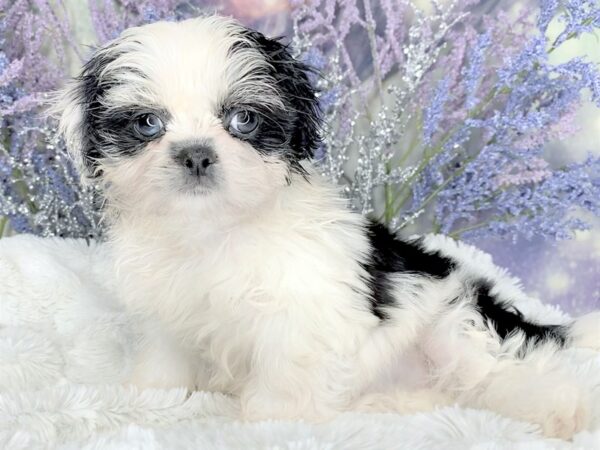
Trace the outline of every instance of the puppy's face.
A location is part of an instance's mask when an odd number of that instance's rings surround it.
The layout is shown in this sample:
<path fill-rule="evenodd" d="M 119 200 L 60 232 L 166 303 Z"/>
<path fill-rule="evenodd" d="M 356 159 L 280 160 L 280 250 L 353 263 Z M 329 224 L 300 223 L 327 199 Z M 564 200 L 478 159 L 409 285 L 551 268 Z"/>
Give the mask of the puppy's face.
<path fill-rule="evenodd" d="M 98 51 L 85 66 L 80 76 L 67 88 L 60 103 L 61 125 L 69 150 L 86 176 L 100 178 L 110 203 L 118 210 L 136 212 L 140 210 L 172 212 L 173 208 L 206 212 L 206 207 L 238 214 L 258 208 L 288 184 L 293 172 L 302 172 L 301 160 L 311 156 L 318 140 L 318 112 L 314 91 L 307 78 L 306 67 L 292 58 L 284 45 L 227 19 L 211 17 L 176 23 L 161 22 L 127 30 L 117 39 Z"/>

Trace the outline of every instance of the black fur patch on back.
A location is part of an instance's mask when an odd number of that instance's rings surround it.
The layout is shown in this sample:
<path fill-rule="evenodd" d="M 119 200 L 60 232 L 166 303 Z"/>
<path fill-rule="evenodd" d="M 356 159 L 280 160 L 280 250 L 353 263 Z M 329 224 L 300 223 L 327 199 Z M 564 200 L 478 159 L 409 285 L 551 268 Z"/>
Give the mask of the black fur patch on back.
<path fill-rule="evenodd" d="M 420 240 L 410 241 L 403 241 L 391 232 L 382 224 L 372 222 L 368 225 L 367 233 L 372 249 L 368 262 L 363 265 L 371 278 L 369 283 L 371 293 L 370 297 L 372 313 L 382 320 L 389 318 L 383 308 L 393 305 L 395 301 L 391 294 L 391 286 L 389 286 L 388 275 L 396 273 L 410 273 L 440 279 L 444 278 L 455 269 L 455 265 L 452 260 L 443 256 L 438 253 L 425 251 Z"/>
<path fill-rule="evenodd" d="M 524 333 L 528 342 L 533 344 L 544 341 L 552 340 L 563 346 L 566 342 L 566 331 L 565 327 L 558 325 L 542 325 L 526 320 L 518 309 L 506 302 L 499 299 L 491 294 L 492 285 L 485 281 L 478 281 L 475 286 L 477 295 L 476 302 L 476 309 L 486 320 L 491 322 L 495 330 L 502 339 L 506 338 L 519 331 Z"/>

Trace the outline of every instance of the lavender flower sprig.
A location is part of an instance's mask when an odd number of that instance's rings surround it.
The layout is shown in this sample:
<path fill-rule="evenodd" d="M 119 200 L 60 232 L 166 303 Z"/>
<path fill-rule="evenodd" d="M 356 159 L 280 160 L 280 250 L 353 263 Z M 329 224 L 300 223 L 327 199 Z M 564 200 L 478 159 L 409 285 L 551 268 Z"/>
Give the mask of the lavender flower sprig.
<path fill-rule="evenodd" d="M 499 9 L 481 15 L 477 0 L 431 1 L 432 12 L 426 14 L 408 0 L 304 0 L 293 1 L 294 44 L 298 54 L 322 71 L 323 77 L 315 77 L 325 121 L 324 143 L 315 156 L 325 176 L 343 185 L 354 206 L 363 213 L 379 216 L 394 228 L 442 231 L 459 237 L 518 234 L 562 238 L 586 226 L 574 213 L 581 209 L 598 215 L 598 163 L 594 158 L 564 167 L 553 167 L 543 158 L 544 145 L 575 132 L 574 119 L 586 91 L 599 107 L 600 79 L 596 65 L 577 57 L 558 65 L 551 65 L 547 55 L 566 42 L 600 27 L 600 8 L 594 0 L 541 0 L 539 11 L 523 10 L 516 16 Z M 74 43 L 63 1 L 35 0 L 0 0 L 0 107 L 0 233 L 9 225 L 16 231 L 50 235 L 101 237 L 102 231 L 96 191 L 81 187 L 61 141 L 56 139 L 54 125 L 36 115 L 48 91 L 59 87 L 70 58 L 85 60 L 87 52 Z M 99 44 L 117 35 L 123 28 L 160 19 L 175 20 L 196 15 L 206 6 L 216 6 L 216 2 L 161 0 L 90 2 L 88 6 Z M 551 22 L 564 27 L 552 42 L 545 34 Z"/>
<path fill-rule="evenodd" d="M 597 66 L 578 57 L 553 67 L 547 56 L 565 41 L 597 28 L 599 7 L 591 1 L 544 1 L 537 15 L 524 10 L 515 18 L 500 10 L 483 17 L 471 12 L 472 2 L 453 1 L 444 9 L 434 3 L 434 12 L 425 22 L 420 11 L 409 2 L 398 2 L 393 21 L 386 15 L 392 11 L 388 2 L 381 2 L 384 14 L 377 16 L 365 2 L 363 12 L 344 1 L 316 1 L 299 4 L 295 19 L 298 44 L 333 61 L 324 69 L 326 81 L 321 83 L 325 99 L 335 88 L 336 102 L 323 107 L 335 130 L 327 130 L 322 170 L 333 179 L 348 185 L 347 191 L 355 206 L 365 213 L 376 213 L 394 227 L 410 226 L 418 219 L 418 232 L 433 230 L 466 237 L 488 233 L 505 236 L 509 233 L 564 238 L 585 225 L 571 216 L 577 208 L 597 214 L 600 198 L 581 194 L 580 201 L 566 200 L 571 192 L 579 188 L 589 193 L 594 183 L 594 159 L 570 166 L 553 168 L 542 158 L 543 145 L 574 132 L 573 117 L 588 90 L 597 104 L 600 75 Z M 347 48 L 348 30 L 356 26 L 365 28 L 365 41 L 370 42 L 370 59 L 360 60 Z M 565 25 L 558 39 L 550 42 L 544 33 L 552 20 Z M 335 21 L 326 13 L 338 8 L 348 13 Z M 514 207 L 517 198 L 528 199 L 537 205 Z M 356 110 L 357 101 L 368 112 L 350 116 L 346 111 Z M 405 176 L 391 180 L 390 174 L 400 172 Z M 542 216 L 553 220 L 553 228 L 542 220 Z M 399 42 L 404 51 L 397 52 Z"/>

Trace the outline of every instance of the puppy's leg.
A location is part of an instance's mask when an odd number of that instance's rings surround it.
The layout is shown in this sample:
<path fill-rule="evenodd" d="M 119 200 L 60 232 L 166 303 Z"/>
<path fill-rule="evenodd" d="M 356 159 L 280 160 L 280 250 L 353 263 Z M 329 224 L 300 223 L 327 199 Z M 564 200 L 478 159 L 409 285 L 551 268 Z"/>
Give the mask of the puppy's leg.
<path fill-rule="evenodd" d="M 196 373 L 192 355 L 181 347 L 160 325 L 147 323 L 136 355 L 132 372 L 127 384 L 132 384 L 143 389 L 147 388 L 166 389 L 183 387 L 194 391 Z"/>
<path fill-rule="evenodd" d="M 559 349 L 565 346 L 600 348 L 600 313 L 588 314 L 569 325 L 559 319 L 553 324 L 541 322 L 522 313 L 517 307 L 517 300 L 525 305 L 528 299 L 515 280 L 493 264 L 490 257 L 472 248 L 440 236 L 429 236 L 425 241 L 431 250 L 437 249 L 457 262 L 456 273 L 464 283 L 462 301 L 455 301 L 441 317 L 437 327 L 424 347 L 436 370 L 436 379 L 443 388 L 456 393 L 458 400 L 465 405 L 490 409 L 515 418 L 540 424 L 547 435 L 567 438 L 587 426 L 590 420 L 590 395 L 595 387 L 585 380 L 577 379 L 568 369 L 568 361 L 563 361 Z"/>
<path fill-rule="evenodd" d="M 272 355 L 263 359 L 255 367 L 240 394 L 241 409 L 243 419 L 252 421 L 268 419 L 304 419 L 314 421 L 326 420 L 333 417 L 340 410 L 335 406 L 338 399 L 332 399 L 331 389 L 321 377 L 323 369 L 312 365 L 305 365 L 289 358 Z"/>
<path fill-rule="evenodd" d="M 592 387 L 584 380 L 577 379 L 560 353 L 561 342 L 549 338 L 543 342 L 528 340 L 523 331 L 514 330 L 514 334 L 502 340 L 482 323 L 478 313 L 467 303 L 456 305 L 442 317 L 424 340 L 423 349 L 432 363 L 433 381 L 441 391 L 455 395 L 457 402 L 465 406 L 491 410 L 515 419 L 539 424 L 547 436 L 569 438 L 590 424 L 590 416 Z"/>
<path fill-rule="evenodd" d="M 430 389 L 408 390 L 397 389 L 390 391 L 381 393 L 367 394 L 354 403 L 352 409 L 356 411 L 374 413 L 389 413 L 410 414 L 431 411 L 438 407 L 448 406 L 454 403 L 453 399 L 449 396 L 438 391 Z"/>
<path fill-rule="evenodd" d="M 285 312 L 263 316 L 254 328 L 256 332 L 252 339 L 254 343 L 249 372 L 239 393 L 242 415 L 245 420 L 280 419 L 304 419 L 314 421 L 328 420 L 350 402 L 346 395 L 349 385 L 353 383 L 354 371 L 330 354 L 319 340 L 315 339 L 306 324 L 307 320 L 299 314 L 293 315 Z"/>
<path fill-rule="evenodd" d="M 522 359 L 510 359 L 499 361 L 495 367 L 476 389 L 467 394 L 461 403 L 470 406 L 489 409 L 510 417 L 539 424 L 546 436 L 568 439 L 589 425 L 590 421 L 591 400 L 592 388 L 586 385 L 585 380 L 577 379 L 574 374 L 567 370 L 568 366 L 555 352 L 555 348 L 551 344 L 535 349 Z"/>

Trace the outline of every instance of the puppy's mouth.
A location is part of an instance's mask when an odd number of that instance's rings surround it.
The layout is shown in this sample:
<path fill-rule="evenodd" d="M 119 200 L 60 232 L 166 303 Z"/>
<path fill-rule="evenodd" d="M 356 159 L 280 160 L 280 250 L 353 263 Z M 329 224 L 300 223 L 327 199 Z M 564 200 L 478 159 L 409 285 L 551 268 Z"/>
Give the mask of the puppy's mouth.
<path fill-rule="evenodd" d="M 212 193 L 217 189 L 218 183 L 216 176 L 212 176 L 194 177 L 186 175 L 181 186 L 179 190 L 182 193 L 186 195 L 197 196 L 203 196 L 208 195 Z"/>

